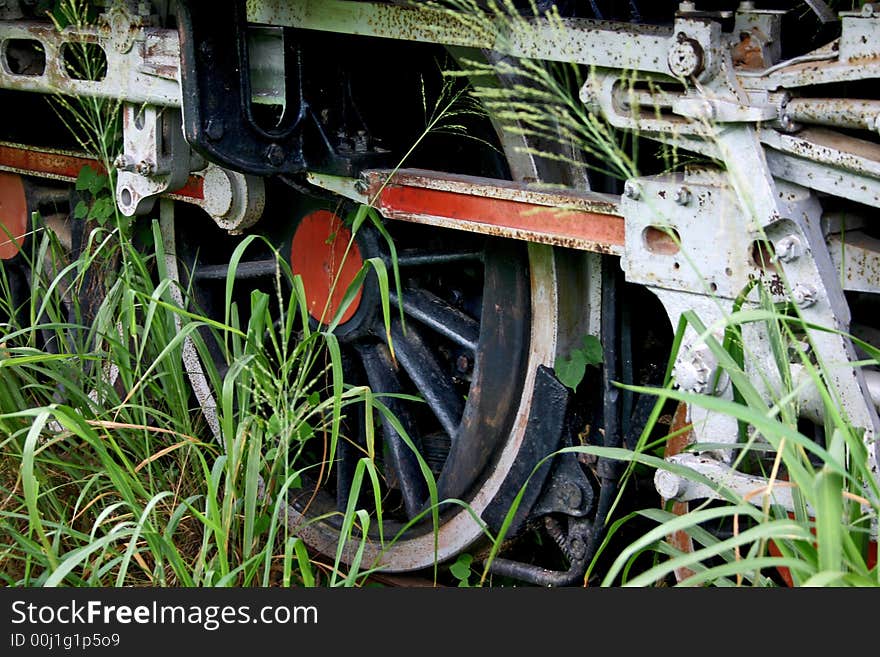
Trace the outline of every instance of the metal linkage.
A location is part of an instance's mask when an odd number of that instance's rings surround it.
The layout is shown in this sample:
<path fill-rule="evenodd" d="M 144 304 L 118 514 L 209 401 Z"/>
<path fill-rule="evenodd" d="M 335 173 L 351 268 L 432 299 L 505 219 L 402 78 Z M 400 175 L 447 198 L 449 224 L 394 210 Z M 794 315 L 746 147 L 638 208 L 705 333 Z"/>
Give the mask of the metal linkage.
<path fill-rule="evenodd" d="M 178 188 L 169 184 L 161 196 L 199 206 L 205 210 L 221 228 L 232 233 L 240 232 L 258 220 L 265 202 L 264 181 L 260 178 L 226 170 L 210 163 L 192 174 Z M 39 148 L 29 145 L 0 142 L 0 170 L 41 178 L 74 183 L 81 169 L 86 165 L 98 172 L 105 172 L 104 164 L 84 153 L 58 149 Z"/>
<path fill-rule="evenodd" d="M 671 113 L 691 120 L 693 130 L 685 130 L 687 146 L 721 159 L 726 167 L 726 181 L 715 187 L 728 187 L 733 196 L 732 212 L 699 212 L 699 217 L 689 220 L 680 207 L 670 212 L 670 202 L 655 196 L 673 196 L 681 207 L 691 195 L 667 186 L 641 203 L 630 193 L 622 208 L 627 221 L 627 249 L 623 264 L 631 280 L 654 287 L 675 324 L 684 309 L 693 310 L 709 326 L 722 323 L 733 307 L 728 300 L 739 290 L 745 290 L 743 276 L 749 268 L 766 270 L 748 275 L 774 275 L 778 282 L 769 286 L 777 295 L 785 295 L 809 325 L 827 327 L 842 333 L 806 329 L 817 358 L 827 367 L 828 382 L 838 403 L 853 425 L 863 429 L 870 469 L 878 476 L 876 437 L 880 422 L 862 370 L 851 365 L 857 356 L 846 334 L 851 316 L 838 273 L 831 259 L 821 229 L 821 207 L 815 194 L 805 187 L 788 187 L 773 176 L 790 177 L 799 170 L 778 153 L 771 159 L 765 155 L 765 139 L 780 147 L 786 138 L 759 123 L 773 118 L 773 102 L 766 104 L 763 119 L 745 80 L 736 78 L 731 54 L 722 48 L 718 28 L 679 17 L 675 27 L 683 39 L 694 39 L 701 49 L 715 49 L 717 70 L 670 102 Z M 801 150 L 798 159 L 828 165 L 829 152 L 852 146 L 854 159 L 838 158 L 837 177 L 847 179 L 851 170 L 863 176 L 879 164 L 868 145 L 855 148 L 851 136 L 832 137 L 815 130 L 808 134 L 792 138 L 812 143 L 824 138 L 825 151 Z M 749 348 L 747 373 L 769 402 L 781 387 L 761 327 L 751 326 L 743 337 Z M 731 398 L 730 385 L 710 390 L 706 387 L 716 368 L 704 347 L 693 343 L 680 354 L 676 367 L 679 384 L 698 392 L 712 392 Z M 878 24 L 871 9 L 845 21 L 842 42 L 849 43 L 839 61 L 874 56 L 864 39 L 853 40 L 853 34 L 873 34 Z M 736 440 L 736 422 L 694 407 L 691 411 L 697 441 L 724 442 Z M 721 237 L 722 256 L 709 263 L 692 247 L 691 235 L 708 227 L 716 237 L 695 237 L 704 247 Z M 872 104 L 839 102 L 839 108 L 848 108 L 839 122 L 845 128 L 857 120 L 865 128 L 863 113 Z M 814 101 L 795 102 L 799 117 L 831 121 L 830 117 L 821 116 Z M 776 256 L 764 263 L 751 256 L 763 239 L 769 241 Z M 703 290 L 694 290 L 694 282 L 678 273 L 683 269 L 697 275 Z M 820 189 L 830 186 L 799 178 L 797 182 Z M 676 256 L 671 270 L 664 270 L 663 257 Z M 653 185 L 651 180 L 630 181 L 631 188 Z M 732 453 L 723 451 L 715 456 L 729 461 Z M 652 257 L 650 272 L 642 266 L 646 257 Z M 669 130 L 659 129 L 658 138 L 668 139 Z M 872 191 L 877 189 L 877 177 L 873 175 Z M 654 266 L 654 257 L 659 255 L 662 263 Z M 778 128 L 788 129 L 783 120 Z M 604 108 L 602 96 L 597 103 Z"/>
<path fill-rule="evenodd" d="M 183 185 L 188 178 L 190 169 L 190 152 L 181 132 L 179 111 L 168 108 L 163 113 L 149 105 L 141 107 L 126 103 L 123 109 L 123 153 L 118 156 L 114 164 L 117 170 L 116 200 L 121 212 L 127 216 L 149 212 L 158 196 L 164 192 L 176 189 Z"/>

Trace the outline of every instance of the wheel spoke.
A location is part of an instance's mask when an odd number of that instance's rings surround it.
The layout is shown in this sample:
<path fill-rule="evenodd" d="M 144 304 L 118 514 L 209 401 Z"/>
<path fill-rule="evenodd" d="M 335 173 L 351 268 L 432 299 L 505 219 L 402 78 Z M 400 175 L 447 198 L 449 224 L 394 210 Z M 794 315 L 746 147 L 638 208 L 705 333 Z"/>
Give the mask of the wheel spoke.
<path fill-rule="evenodd" d="M 407 515 L 410 519 L 420 511 L 424 502 L 427 498 L 427 488 L 416 455 L 403 439 L 386 416 L 381 413 L 381 421 L 389 464 L 393 470 L 404 501 Z M 396 368 L 386 347 L 381 344 L 363 344 L 358 346 L 370 387 L 377 393 L 402 393 L 403 389 Z M 388 396 L 381 401 L 397 419 L 409 437 L 415 448 L 419 449 L 417 434 L 412 429 L 413 424 L 402 401 Z"/>
<path fill-rule="evenodd" d="M 451 440 L 455 440 L 463 409 L 463 400 L 431 350 L 421 336 L 417 328 L 410 323 L 404 334 L 399 321 L 394 321 L 392 325 L 392 340 L 397 358 L 417 388 Z"/>
<path fill-rule="evenodd" d="M 482 252 L 434 252 L 424 251 L 420 249 L 412 249 L 399 252 L 398 258 L 398 266 L 402 268 L 406 267 L 429 266 L 465 262 L 482 261 Z"/>
<path fill-rule="evenodd" d="M 403 290 L 403 309 L 406 314 L 457 344 L 474 353 L 476 350 L 479 337 L 479 326 L 478 322 L 442 299 L 431 293 L 421 289 L 408 289 Z M 396 293 L 391 292 L 390 297 L 391 303 L 395 305 L 399 302 Z"/>
<path fill-rule="evenodd" d="M 274 257 L 269 259 L 252 261 L 244 261 L 239 263 L 235 270 L 235 279 L 246 279 L 263 278 L 274 276 L 278 268 L 277 260 Z M 197 267 L 193 273 L 193 278 L 200 280 L 226 280 L 230 269 L 230 264 L 219 264 L 217 265 L 206 265 Z"/>

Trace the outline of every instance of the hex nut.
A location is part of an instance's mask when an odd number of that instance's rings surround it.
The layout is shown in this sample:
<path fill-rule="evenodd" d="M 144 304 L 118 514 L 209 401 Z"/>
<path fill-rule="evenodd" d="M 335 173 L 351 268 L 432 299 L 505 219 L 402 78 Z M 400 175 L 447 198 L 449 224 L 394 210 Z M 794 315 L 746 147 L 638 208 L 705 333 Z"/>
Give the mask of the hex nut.
<path fill-rule="evenodd" d="M 635 201 L 639 200 L 641 196 L 641 192 L 638 184 L 633 182 L 627 181 L 624 187 L 624 194 L 627 198 Z"/>
<path fill-rule="evenodd" d="M 279 144 L 273 143 L 268 146 L 265 152 L 266 159 L 271 166 L 276 167 L 280 167 L 284 161 L 284 152 L 282 148 Z"/>
<path fill-rule="evenodd" d="M 795 235 L 789 235 L 779 240 L 774 247 L 774 251 L 777 259 L 784 263 L 792 262 L 804 254 L 804 247 L 799 237 Z"/>

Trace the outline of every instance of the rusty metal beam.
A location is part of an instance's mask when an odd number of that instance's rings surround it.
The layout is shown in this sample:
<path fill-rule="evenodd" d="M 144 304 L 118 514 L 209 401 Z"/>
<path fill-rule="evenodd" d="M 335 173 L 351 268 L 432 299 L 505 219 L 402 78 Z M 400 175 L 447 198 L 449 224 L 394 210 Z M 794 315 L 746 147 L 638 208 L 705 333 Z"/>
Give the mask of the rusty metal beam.
<path fill-rule="evenodd" d="M 103 163 L 87 154 L 68 150 L 42 148 L 16 143 L 0 142 L 0 171 L 6 171 L 28 176 L 71 182 L 75 182 L 82 168 L 88 166 L 99 172 L 107 172 Z M 203 179 L 200 175 L 193 174 L 182 187 L 168 194 L 169 197 L 198 204 L 204 200 Z"/>
<path fill-rule="evenodd" d="M 620 214 L 616 197 L 592 192 L 565 191 L 539 189 L 514 182 L 412 169 L 394 172 L 379 170 L 366 171 L 362 176 L 367 185 L 362 197 L 388 218 L 554 245 L 621 256 L 624 244 L 624 220 Z"/>

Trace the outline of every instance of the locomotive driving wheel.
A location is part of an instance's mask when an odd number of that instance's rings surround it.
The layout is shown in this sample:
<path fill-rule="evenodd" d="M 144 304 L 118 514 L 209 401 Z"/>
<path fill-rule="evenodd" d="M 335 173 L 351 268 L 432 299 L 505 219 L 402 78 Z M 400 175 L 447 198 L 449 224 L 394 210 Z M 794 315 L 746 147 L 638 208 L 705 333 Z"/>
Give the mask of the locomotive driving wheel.
<path fill-rule="evenodd" d="M 375 460 L 382 482 L 382 545 L 373 526 L 362 559 L 389 572 L 414 571 L 457 556 L 485 534 L 479 518 L 500 492 L 523 448 L 539 366 L 550 366 L 583 338 L 589 318 L 583 303 L 590 257 L 549 246 L 386 220 L 382 231 L 365 222 L 352 238 L 349 220 L 355 208 L 349 201 L 296 181 L 293 187 L 267 179 L 267 205 L 257 227 L 303 281 L 310 324 L 324 329 L 341 312 L 333 331 L 341 348 L 346 383 L 368 386 L 397 422 L 382 413 L 375 414 Z M 363 407 L 348 406 L 334 462 L 308 469 L 301 489 L 288 496 L 287 522 L 310 547 L 326 555 L 336 554 L 355 464 L 368 451 Z M 568 185 L 584 180 L 569 165 L 534 156 L 534 145 L 483 118 L 479 138 L 468 141 L 471 151 L 450 146 L 449 139 L 426 139 L 421 148 L 422 159 L 405 166 Z M 175 221 L 174 247 L 198 306 L 218 318 L 235 241 L 201 215 Z M 401 282 L 400 296 L 390 280 L 390 329 L 386 335 L 379 286 L 371 269 L 347 307 L 340 311 L 345 290 L 368 259 L 382 258 L 390 274 L 393 262 L 385 230 L 393 241 Z M 421 113 L 420 71 L 409 94 L 398 77 L 394 113 L 383 103 L 378 120 L 404 153 L 411 146 L 401 126 Z M 238 264 L 236 288 L 244 290 L 272 283 L 277 267 L 268 251 Z M 465 502 L 441 504 L 438 528 L 431 522 L 429 488 L 421 464 L 425 464 L 436 481 L 438 499 Z M 330 453 L 320 445 L 311 456 L 316 466 Z M 394 50 L 390 59 L 398 63 L 413 61 L 413 56 Z M 373 492 L 364 490 L 358 504 L 371 505 Z M 220 371 L 225 364 L 218 350 Z M 370 97 L 382 97 L 374 88 Z"/>
<path fill-rule="evenodd" d="M 376 460 L 383 481 L 383 535 L 392 537 L 429 506 L 428 488 L 418 460 L 428 465 L 437 484 L 438 499 L 462 499 L 479 515 L 497 494 L 522 445 L 537 367 L 554 362 L 560 325 L 557 298 L 557 265 L 551 248 L 424 227 L 389 224 L 396 248 L 401 280 L 400 298 L 391 284 L 390 344 L 385 332 L 378 284 L 375 275 L 368 275 L 333 331 L 340 343 L 346 383 L 368 386 L 400 424 L 379 413 L 376 417 Z M 337 314 L 345 289 L 369 257 L 390 260 L 384 239 L 373 227 L 363 225 L 347 250 L 351 235 L 338 204 L 309 200 L 298 206 L 292 234 L 284 240 L 281 257 L 288 257 L 293 273 L 302 276 L 310 322 L 323 328 Z M 357 460 L 367 453 L 364 405 L 348 408 L 334 463 L 320 483 L 305 476 L 302 488 L 289 498 L 288 521 L 310 546 L 325 554 L 334 554 Z M 460 553 L 483 533 L 468 510 L 450 504 L 442 506 L 436 556 L 431 516 L 410 526 L 391 546 L 369 545 L 370 557 L 389 571 L 417 570 Z M 206 309 L 216 308 L 225 283 L 222 253 L 214 263 L 205 249 L 197 258 L 196 235 L 204 239 L 208 226 L 178 221 L 176 252 L 183 261 L 196 264 L 189 275 L 197 302 Z M 238 270 L 252 277 L 254 267 L 242 262 Z M 319 446 L 312 455 L 316 463 L 326 451 Z M 370 505 L 371 495 L 364 491 L 360 501 Z"/>

